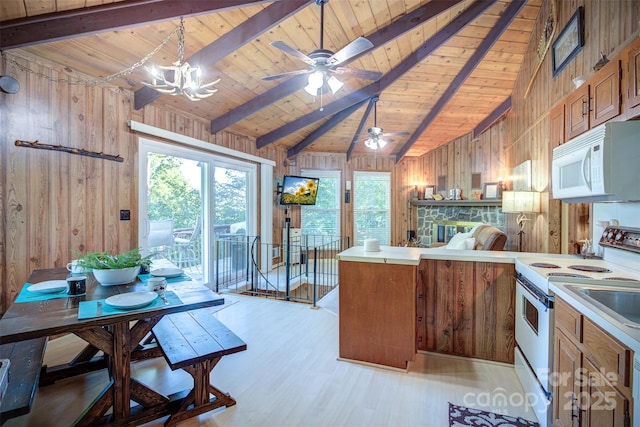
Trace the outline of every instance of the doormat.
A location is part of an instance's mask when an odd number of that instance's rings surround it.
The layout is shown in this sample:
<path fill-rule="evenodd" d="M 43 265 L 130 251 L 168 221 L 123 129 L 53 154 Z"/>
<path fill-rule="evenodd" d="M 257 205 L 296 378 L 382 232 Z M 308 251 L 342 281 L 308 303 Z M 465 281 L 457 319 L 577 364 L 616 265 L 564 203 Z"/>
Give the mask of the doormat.
<path fill-rule="evenodd" d="M 539 427 L 538 423 L 534 422 L 518 417 L 509 416 L 456 405 L 449 403 L 449 427 L 474 427 L 478 426 L 507 427 Z"/>

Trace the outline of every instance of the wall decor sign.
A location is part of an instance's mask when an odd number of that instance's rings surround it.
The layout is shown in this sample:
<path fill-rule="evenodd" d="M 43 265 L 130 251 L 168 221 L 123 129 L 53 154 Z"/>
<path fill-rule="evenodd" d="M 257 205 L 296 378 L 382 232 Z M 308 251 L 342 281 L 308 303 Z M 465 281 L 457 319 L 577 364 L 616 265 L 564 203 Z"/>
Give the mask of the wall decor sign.
<path fill-rule="evenodd" d="M 583 7 L 581 6 L 576 11 L 558 37 L 554 42 L 552 48 L 553 72 L 553 76 L 556 77 L 580 51 L 584 45 L 584 22 Z"/>
<path fill-rule="evenodd" d="M 486 200 L 494 199 L 498 199 L 500 198 L 499 183 L 497 182 L 493 182 L 484 184 L 483 199 L 488 199 Z"/>
<path fill-rule="evenodd" d="M 548 17 L 539 40 L 535 62 L 536 63 L 528 85 L 525 91 L 524 98 L 528 96 L 533 85 L 535 78 L 541 67 L 547 53 L 551 45 L 551 42 L 557 31 L 556 0 L 551 0 L 550 5 L 550 9 Z"/>

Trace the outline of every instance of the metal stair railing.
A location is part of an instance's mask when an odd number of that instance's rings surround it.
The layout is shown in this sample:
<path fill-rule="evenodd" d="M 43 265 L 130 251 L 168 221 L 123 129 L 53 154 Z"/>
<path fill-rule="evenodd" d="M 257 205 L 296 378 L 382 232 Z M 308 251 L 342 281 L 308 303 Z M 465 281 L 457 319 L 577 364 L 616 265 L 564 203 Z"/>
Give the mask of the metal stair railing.
<path fill-rule="evenodd" d="M 261 243 L 259 236 L 226 237 L 217 241 L 216 252 L 216 291 L 227 290 L 252 295 L 309 303 L 316 305 L 317 301 L 338 285 L 338 263 L 335 255 L 349 247 L 349 237 L 318 235 L 303 235 L 299 244 L 281 244 Z M 267 265 L 260 267 L 260 260 L 265 261 Z M 291 252 L 297 255 L 292 263 Z"/>

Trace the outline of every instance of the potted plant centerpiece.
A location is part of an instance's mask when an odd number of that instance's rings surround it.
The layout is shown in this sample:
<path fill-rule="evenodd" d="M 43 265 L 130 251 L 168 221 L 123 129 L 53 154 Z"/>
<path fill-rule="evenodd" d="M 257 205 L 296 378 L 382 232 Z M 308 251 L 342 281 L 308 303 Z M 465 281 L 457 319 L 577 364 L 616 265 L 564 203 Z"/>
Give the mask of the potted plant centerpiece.
<path fill-rule="evenodd" d="M 91 271 L 98 282 L 103 285 L 119 285 L 133 282 L 141 269 L 148 271 L 151 261 L 152 254 L 145 257 L 141 255 L 139 248 L 137 248 L 122 254 L 112 255 L 108 252 L 100 252 L 88 253 L 84 255 L 77 253 L 78 259 L 78 265 L 86 271 Z"/>

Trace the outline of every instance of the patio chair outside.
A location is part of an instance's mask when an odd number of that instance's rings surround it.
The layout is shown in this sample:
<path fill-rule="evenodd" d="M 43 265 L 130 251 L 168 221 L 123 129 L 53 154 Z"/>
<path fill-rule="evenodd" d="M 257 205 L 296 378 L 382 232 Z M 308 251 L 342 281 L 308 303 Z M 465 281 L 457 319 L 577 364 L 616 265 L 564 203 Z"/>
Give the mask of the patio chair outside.
<path fill-rule="evenodd" d="M 154 258 L 165 258 L 169 259 L 174 242 L 173 227 L 173 219 L 168 220 L 154 221 L 150 221 L 150 230 L 148 238 L 148 252 L 154 254 Z"/>
<path fill-rule="evenodd" d="M 192 267 L 197 267 L 200 262 L 197 255 L 197 252 L 194 246 L 201 233 L 202 221 L 200 216 L 198 216 L 195 223 L 193 230 L 183 231 L 175 234 L 174 241 L 177 251 L 177 264 L 179 268 Z"/>

